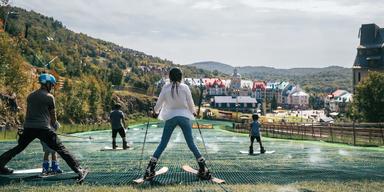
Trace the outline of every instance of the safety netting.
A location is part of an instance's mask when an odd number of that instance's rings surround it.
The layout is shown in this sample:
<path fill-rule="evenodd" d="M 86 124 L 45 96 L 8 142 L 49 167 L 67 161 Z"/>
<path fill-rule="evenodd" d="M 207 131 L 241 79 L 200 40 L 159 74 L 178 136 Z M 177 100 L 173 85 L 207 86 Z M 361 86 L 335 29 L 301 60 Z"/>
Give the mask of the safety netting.
<path fill-rule="evenodd" d="M 214 176 L 225 180 L 227 184 L 251 184 L 262 183 L 285 184 L 304 181 L 358 181 L 363 180 L 384 181 L 384 148 L 376 147 L 365 148 L 319 142 L 261 138 L 266 150 L 274 150 L 276 153 L 250 156 L 239 151 L 247 151 L 250 143 L 247 134 L 232 133 L 219 128 L 223 125 L 231 126 L 230 122 L 208 121 L 201 121 L 202 124 L 213 124 L 215 129 L 201 129 L 202 137 L 197 129 L 193 129 L 194 138 L 201 152 L 207 159 L 207 164 Z M 143 175 L 145 167 L 150 157 L 155 150 L 161 138 L 163 127 L 162 123 L 150 123 L 144 150 L 144 158 L 141 160 L 141 155 L 144 137 L 146 130 L 146 124 L 132 126 L 127 132 L 127 137 L 132 149 L 119 151 L 99 151 L 106 146 L 111 146 L 111 130 L 73 134 L 71 137 L 60 136 L 63 143 L 79 160 L 83 167 L 88 167 L 91 172 L 84 183 L 92 185 L 133 185 L 132 180 L 136 179 Z M 172 184 L 193 185 L 199 186 L 209 184 L 209 181 L 199 181 L 194 175 L 184 172 L 181 168 L 185 163 L 197 168 L 197 164 L 192 153 L 188 148 L 180 128 L 176 128 L 167 147 L 158 163 L 157 169 L 164 166 L 169 167 L 168 172 L 155 178 L 151 185 L 168 185 Z M 60 164 L 65 173 L 61 175 L 44 179 L 36 177 L 37 173 L 27 174 L 17 174 L 6 176 L 0 175 L 0 186 L 22 182 L 29 185 L 73 184 L 75 175 L 61 158 Z M 41 167 L 43 154 L 40 142 L 36 139 L 20 154 L 11 161 L 8 166 L 17 170 L 39 168 Z M 12 142 L 0 142 L 0 154 L 16 145 L 16 141 Z M 259 150 L 259 145 L 255 141 L 254 148 L 255 152 Z M 202 136 L 205 142 L 208 154 L 205 153 Z M 121 146 L 121 140 L 118 135 L 117 144 Z"/>

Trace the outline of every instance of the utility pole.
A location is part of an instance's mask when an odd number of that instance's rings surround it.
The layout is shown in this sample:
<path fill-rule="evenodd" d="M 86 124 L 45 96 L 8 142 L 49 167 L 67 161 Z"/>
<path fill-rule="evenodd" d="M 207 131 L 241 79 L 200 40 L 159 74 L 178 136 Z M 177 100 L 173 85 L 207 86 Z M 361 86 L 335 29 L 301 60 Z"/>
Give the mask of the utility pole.
<path fill-rule="evenodd" d="M 10 4 L 9 0 L 1 0 L 1 7 L 5 7 L 6 14 L 4 18 L 4 24 L 3 28 L 5 32 L 6 31 L 6 27 L 8 18 L 10 11 Z"/>

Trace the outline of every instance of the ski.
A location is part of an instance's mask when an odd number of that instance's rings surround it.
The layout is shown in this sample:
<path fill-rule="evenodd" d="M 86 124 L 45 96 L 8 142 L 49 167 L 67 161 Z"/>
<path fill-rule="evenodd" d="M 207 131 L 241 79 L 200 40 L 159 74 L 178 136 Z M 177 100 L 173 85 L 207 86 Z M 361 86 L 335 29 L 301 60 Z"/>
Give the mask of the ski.
<path fill-rule="evenodd" d="M 161 169 L 155 172 L 155 176 L 154 176 L 149 179 L 147 179 L 145 180 L 144 177 L 138 178 L 140 179 L 133 180 L 134 183 L 139 184 L 144 183 L 144 181 L 148 181 L 149 181 L 158 176 L 162 174 L 164 174 L 168 171 L 168 167 L 162 167 Z"/>
<path fill-rule="evenodd" d="M 46 173 L 42 173 L 37 176 L 40 178 L 46 178 L 53 177 L 65 174 L 75 173 L 72 171 L 68 171 L 70 172 L 56 173 L 52 172 Z"/>
<path fill-rule="evenodd" d="M 126 149 L 119 147 L 118 147 L 114 149 L 111 147 L 106 146 L 102 148 L 101 147 L 100 151 L 116 151 L 127 150 L 131 150 L 134 148 L 132 146 L 128 146 L 128 148 Z"/>
<path fill-rule="evenodd" d="M 12 173 L 15 174 L 27 174 L 36 173 L 40 173 L 42 172 L 42 168 L 36 168 L 34 169 L 30 169 L 20 170 L 16 170 Z"/>
<path fill-rule="evenodd" d="M 271 154 L 275 153 L 274 149 L 273 151 L 267 151 L 264 153 L 262 154 Z M 250 155 L 261 155 L 260 151 L 257 151 L 252 154 Z M 249 151 L 240 151 L 241 154 L 249 154 Z"/>
<path fill-rule="evenodd" d="M 191 173 L 195 175 L 199 174 L 198 173 L 198 170 L 194 169 L 188 165 L 184 165 L 183 164 L 182 169 L 185 171 L 189 173 Z M 223 183 L 225 183 L 225 180 L 220 179 L 212 176 L 212 177 L 209 181 L 220 184 Z"/>

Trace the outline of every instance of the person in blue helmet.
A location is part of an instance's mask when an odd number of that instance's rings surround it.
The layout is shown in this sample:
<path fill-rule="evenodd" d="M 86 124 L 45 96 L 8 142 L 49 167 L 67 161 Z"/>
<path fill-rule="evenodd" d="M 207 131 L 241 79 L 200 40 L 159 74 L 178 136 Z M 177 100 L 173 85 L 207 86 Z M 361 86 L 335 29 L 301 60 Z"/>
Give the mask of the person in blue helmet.
<path fill-rule="evenodd" d="M 145 180 L 149 180 L 155 176 L 155 168 L 158 160 L 165 149 L 176 126 L 180 127 L 189 148 L 193 153 L 197 161 L 199 168 L 197 176 L 202 179 L 209 180 L 212 176 L 206 165 L 205 159 L 199 151 L 193 140 L 192 131 L 192 121 L 196 115 L 195 107 L 189 87 L 185 84 L 181 83 L 182 77 L 182 71 L 178 68 L 172 68 L 169 73 L 170 82 L 164 85 L 154 108 L 153 116 L 165 121 L 164 129 L 160 143 L 151 158 L 145 171 L 144 178 Z"/>
<path fill-rule="evenodd" d="M 52 74 L 44 73 L 39 76 L 39 82 L 41 85 L 39 89 L 34 91 L 27 96 L 27 110 L 24 124 L 22 129 L 19 134 L 18 145 L 4 153 L 0 157 L 0 174 L 12 174 L 13 170 L 5 166 L 14 157 L 21 152 L 36 138 L 43 142 L 50 148 L 58 153 L 66 162 L 72 170 L 78 174 L 78 182 L 82 182 L 88 174 L 88 169 L 82 168 L 79 163 L 75 158 L 66 148 L 62 143 L 56 133 L 53 129 L 57 129 L 60 125 L 56 119 L 55 102 L 54 96 L 50 92 L 56 83 L 56 79 Z"/>

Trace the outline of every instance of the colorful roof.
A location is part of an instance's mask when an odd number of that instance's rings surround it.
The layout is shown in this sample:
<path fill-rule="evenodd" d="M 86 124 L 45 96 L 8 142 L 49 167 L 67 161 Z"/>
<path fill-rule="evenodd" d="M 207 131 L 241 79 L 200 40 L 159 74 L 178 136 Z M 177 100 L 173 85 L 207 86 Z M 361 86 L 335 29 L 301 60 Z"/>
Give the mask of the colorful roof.
<path fill-rule="evenodd" d="M 333 97 L 339 97 L 345 94 L 350 93 L 348 91 L 339 89 L 334 92 L 332 94 Z"/>
<path fill-rule="evenodd" d="M 253 84 L 252 91 L 256 91 L 256 89 L 260 89 L 264 91 L 266 89 L 266 85 L 264 81 L 254 81 Z"/>
<path fill-rule="evenodd" d="M 204 79 L 204 82 L 207 88 L 211 88 L 215 86 L 216 85 L 221 88 L 225 88 L 225 81 L 224 81 L 220 79 L 215 78 L 211 78 L 209 79 Z"/>

